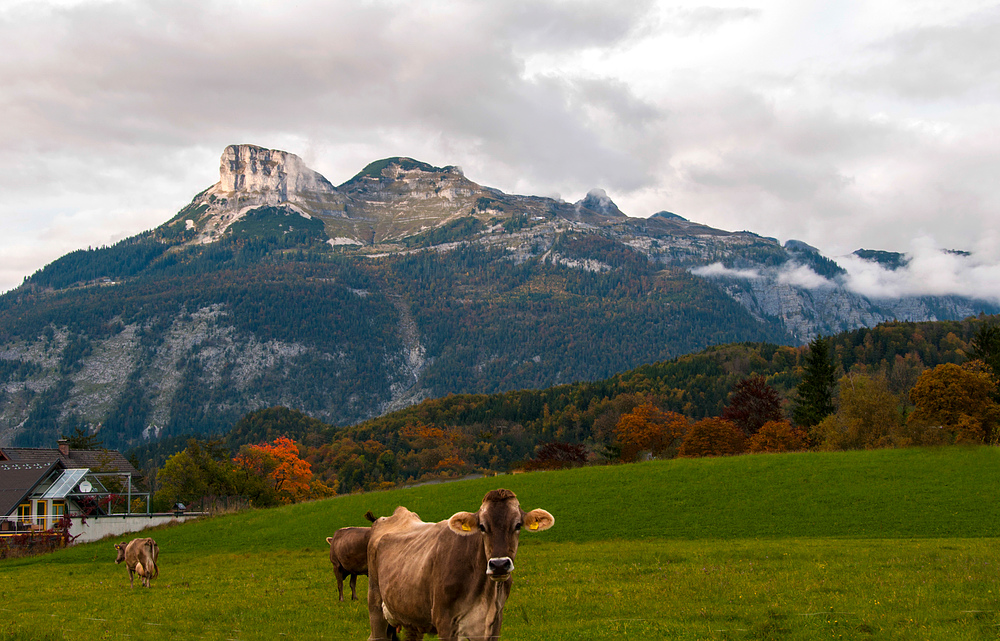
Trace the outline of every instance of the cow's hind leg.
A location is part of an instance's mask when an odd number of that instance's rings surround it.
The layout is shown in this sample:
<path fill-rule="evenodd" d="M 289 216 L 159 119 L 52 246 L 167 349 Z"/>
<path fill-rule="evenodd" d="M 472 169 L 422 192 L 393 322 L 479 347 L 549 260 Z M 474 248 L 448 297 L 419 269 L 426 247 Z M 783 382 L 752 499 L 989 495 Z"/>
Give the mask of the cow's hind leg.
<path fill-rule="evenodd" d="M 357 574 L 350 574 L 350 585 L 352 597 L 352 600 L 357 600 L 356 594 L 356 590 Z"/>
<path fill-rule="evenodd" d="M 344 601 L 343 588 L 343 582 L 345 575 L 340 566 L 335 566 L 334 571 L 337 582 L 339 598 L 340 601 Z"/>

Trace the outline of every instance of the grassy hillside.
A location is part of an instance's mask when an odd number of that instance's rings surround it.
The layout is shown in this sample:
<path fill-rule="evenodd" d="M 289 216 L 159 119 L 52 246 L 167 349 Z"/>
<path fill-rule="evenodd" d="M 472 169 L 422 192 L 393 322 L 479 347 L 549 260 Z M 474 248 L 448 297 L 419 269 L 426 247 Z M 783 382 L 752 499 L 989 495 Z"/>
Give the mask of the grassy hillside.
<path fill-rule="evenodd" d="M 557 517 L 552 531 L 523 537 L 513 593 L 505 617 L 504 638 L 631 638 L 643 635 L 691 639 L 936 638 L 973 639 L 1000 629 L 1000 579 L 995 572 L 1000 560 L 995 532 L 1000 516 L 995 494 L 1000 484 L 1000 449 L 982 447 L 758 456 L 701 460 L 682 460 L 508 476 L 359 495 L 211 519 L 154 532 L 161 549 L 161 575 L 150 590 L 129 590 L 126 570 L 113 564 L 112 540 L 79 546 L 49 556 L 1 562 L 0 598 L 7 620 L 0 624 L 0 639 L 122 638 L 153 634 L 158 638 L 367 638 L 367 618 L 364 602 L 338 604 L 324 538 L 344 525 L 362 525 L 365 510 L 385 515 L 402 503 L 431 521 L 476 508 L 486 490 L 501 486 L 515 490 L 525 508 L 544 507 Z"/>

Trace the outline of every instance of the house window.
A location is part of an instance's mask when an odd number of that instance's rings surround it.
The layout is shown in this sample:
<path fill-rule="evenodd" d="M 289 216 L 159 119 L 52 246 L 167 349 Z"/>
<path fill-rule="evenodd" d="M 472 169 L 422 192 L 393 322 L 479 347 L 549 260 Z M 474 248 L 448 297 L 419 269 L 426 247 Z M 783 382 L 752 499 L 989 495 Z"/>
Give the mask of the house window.
<path fill-rule="evenodd" d="M 62 501 L 53 501 L 52 508 L 52 516 L 54 521 L 62 518 L 65 514 L 65 503 Z"/>
<path fill-rule="evenodd" d="M 23 503 L 18 506 L 17 515 L 18 522 L 26 524 L 30 523 L 31 517 L 31 503 Z"/>
<path fill-rule="evenodd" d="M 36 506 L 36 525 L 43 527 L 46 527 L 47 505 L 47 501 L 37 501 Z"/>

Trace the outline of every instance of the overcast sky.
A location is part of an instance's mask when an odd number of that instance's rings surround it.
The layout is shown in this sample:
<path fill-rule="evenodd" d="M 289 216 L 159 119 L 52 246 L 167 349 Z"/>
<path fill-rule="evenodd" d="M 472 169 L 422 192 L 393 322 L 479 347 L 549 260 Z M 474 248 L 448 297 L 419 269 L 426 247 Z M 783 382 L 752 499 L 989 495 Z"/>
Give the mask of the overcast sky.
<path fill-rule="evenodd" d="M 439 165 L 460 165 L 469 179 L 504 191 L 579 200 L 592 188 L 603 188 L 626 214 L 643 218 L 664 209 L 718 228 L 805 241 L 833 258 L 863 248 L 910 252 L 917 260 L 906 288 L 882 273 L 853 269 L 859 291 L 917 294 L 930 273 L 939 289 L 951 281 L 1000 301 L 1000 4 L 955 0 L 673 2 L 604 0 L 367 1 L 289 0 L 2 0 L 0 9 L 0 292 L 67 251 L 114 242 L 164 222 L 218 178 L 218 159 L 226 144 L 251 143 L 295 153 L 337 185 L 375 159 L 402 155 Z M 941 248 L 972 251 L 969 258 L 946 258 Z"/>

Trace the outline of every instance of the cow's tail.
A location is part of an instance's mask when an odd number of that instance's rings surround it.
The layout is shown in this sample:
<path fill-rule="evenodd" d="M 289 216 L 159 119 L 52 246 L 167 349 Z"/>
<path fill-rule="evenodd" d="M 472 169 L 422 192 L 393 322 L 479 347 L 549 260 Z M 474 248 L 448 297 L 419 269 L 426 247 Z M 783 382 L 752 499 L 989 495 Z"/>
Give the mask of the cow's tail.
<path fill-rule="evenodd" d="M 364 515 L 366 519 L 373 523 L 377 520 L 371 510 L 369 510 Z"/>

